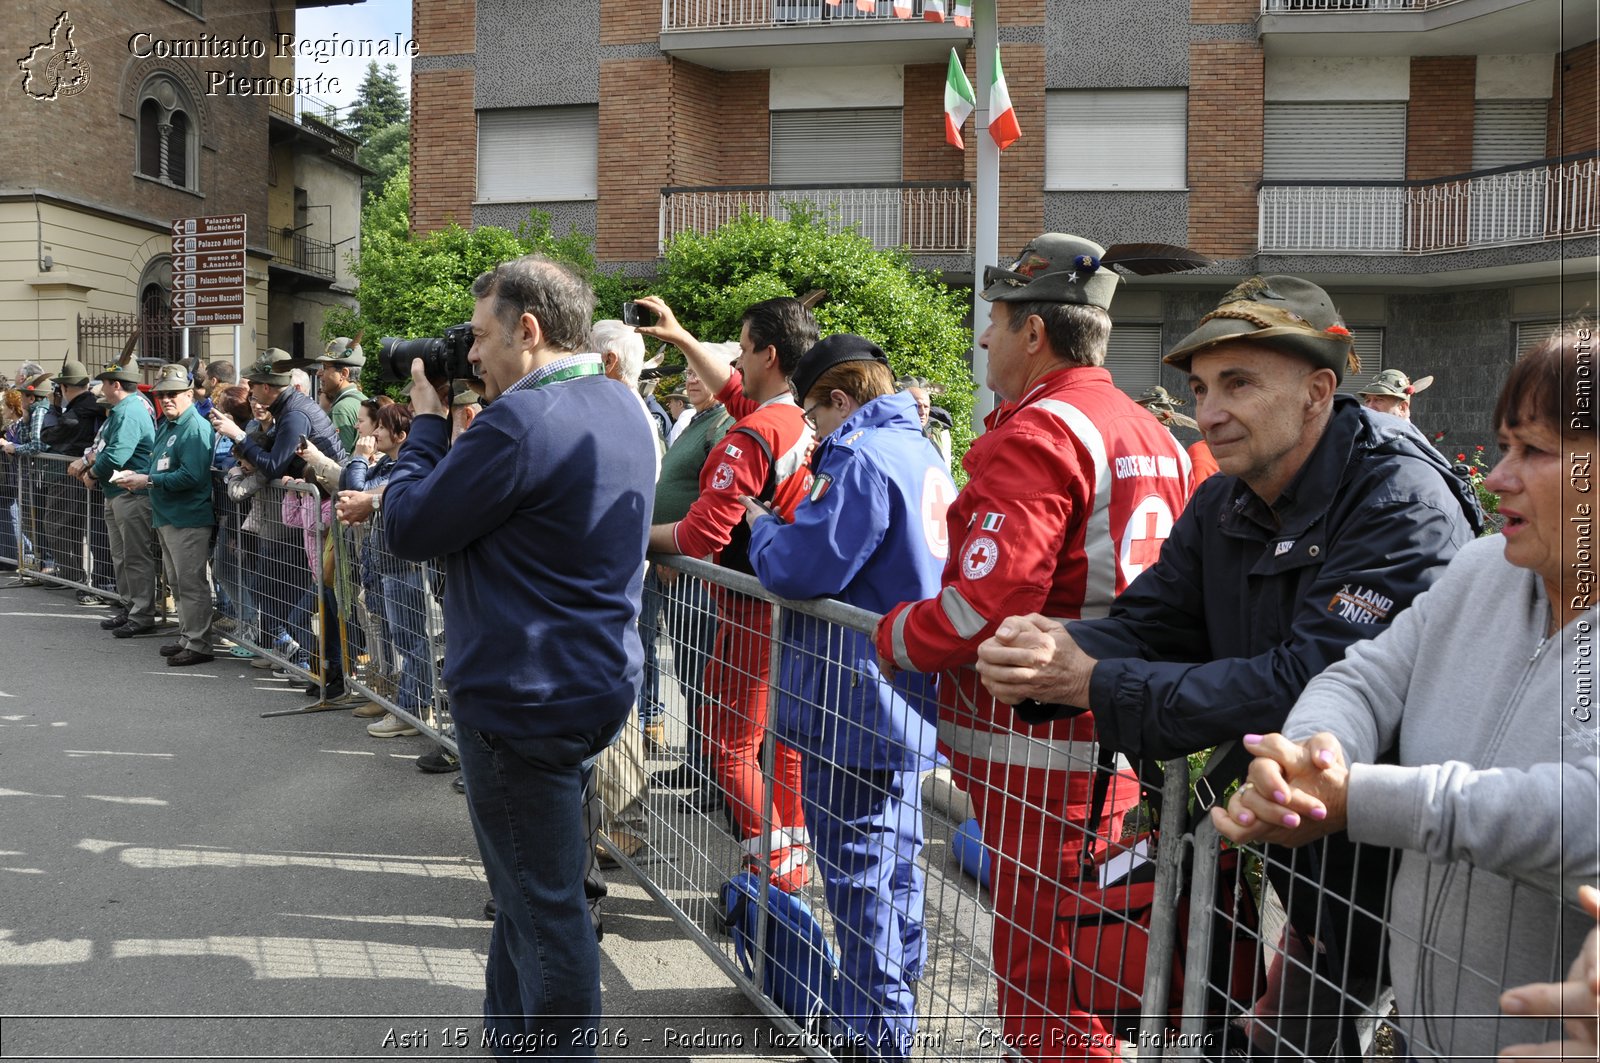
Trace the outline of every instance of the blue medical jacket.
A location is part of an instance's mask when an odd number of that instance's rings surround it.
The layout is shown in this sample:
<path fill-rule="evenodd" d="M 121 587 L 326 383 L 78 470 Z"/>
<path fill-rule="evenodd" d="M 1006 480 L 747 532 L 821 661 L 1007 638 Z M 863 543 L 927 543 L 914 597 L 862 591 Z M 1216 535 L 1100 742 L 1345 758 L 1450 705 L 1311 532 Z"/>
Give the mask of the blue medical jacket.
<path fill-rule="evenodd" d="M 900 602 L 937 597 L 949 545 L 944 513 L 957 493 L 941 454 L 923 435 L 914 400 L 904 393 L 871 400 L 818 445 L 810 462 L 817 479 L 789 525 L 770 517 L 756 521 L 749 548 L 755 574 L 769 591 L 789 599 L 832 597 L 879 614 Z M 903 673 L 890 684 L 882 681 L 870 636 L 791 612 L 786 614 L 774 725 L 780 738 L 809 755 L 825 757 L 840 765 L 879 770 L 932 768 L 937 710 L 936 680 L 931 676 Z"/>

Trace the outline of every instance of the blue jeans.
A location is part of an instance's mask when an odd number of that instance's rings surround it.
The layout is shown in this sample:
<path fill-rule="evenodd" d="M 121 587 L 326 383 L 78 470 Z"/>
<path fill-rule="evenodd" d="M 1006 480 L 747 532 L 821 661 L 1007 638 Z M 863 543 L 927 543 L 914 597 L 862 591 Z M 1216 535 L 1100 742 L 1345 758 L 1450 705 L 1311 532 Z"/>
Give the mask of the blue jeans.
<path fill-rule="evenodd" d="M 624 716 L 602 727 L 579 733 L 517 739 L 477 731 L 457 723 L 457 739 L 470 817 L 497 910 L 488 953 L 483 1024 L 498 1059 L 530 1054 L 594 1060 L 601 1012 L 599 952 L 584 889 L 587 860 L 592 847 L 583 822 L 584 763 L 610 743 L 628 717 Z"/>
<path fill-rule="evenodd" d="M 393 575 L 382 574 L 382 607 L 388 633 L 400 657 L 400 677 L 397 687 L 396 706 L 408 713 L 418 717 L 429 699 L 431 668 L 426 630 L 428 613 L 426 592 L 421 571 L 414 570 Z"/>

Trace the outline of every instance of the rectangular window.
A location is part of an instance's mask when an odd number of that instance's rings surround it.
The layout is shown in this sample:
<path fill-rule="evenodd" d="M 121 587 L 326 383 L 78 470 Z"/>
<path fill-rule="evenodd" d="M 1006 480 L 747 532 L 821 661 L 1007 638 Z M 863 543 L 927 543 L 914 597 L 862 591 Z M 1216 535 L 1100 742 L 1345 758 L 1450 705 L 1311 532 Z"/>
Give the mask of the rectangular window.
<path fill-rule="evenodd" d="M 1046 190 L 1184 190 L 1186 186 L 1186 148 L 1187 94 L 1185 89 L 1124 89 L 1116 90 L 1054 90 L 1047 92 Z"/>
<path fill-rule="evenodd" d="M 1158 324 L 1132 324 L 1118 323 L 1112 328 L 1107 348 L 1105 367 L 1112 375 L 1115 385 L 1130 397 L 1137 398 L 1147 390 L 1159 384 L 1162 353 L 1162 326 Z"/>
<path fill-rule="evenodd" d="M 1540 99 L 1491 99 L 1476 101 L 1475 109 L 1472 169 L 1479 170 L 1532 162 L 1545 157 L 1547 141 L 1547 122 L 1549 101 Z"/>
<path fill-rule="evenodd" d="M 525 202 L 596 199 L 597 193 L 598 106 L 592 105 L 482 111 L 478 113 L 478 171 L 477 198 L 479 202 Z"/>
<path fill-rule="evenodd" d="M 1285 182 L 1339 180 L 1371 182 L 1404 180 L 1405 174 L 1406 130 L 1406 102 L 1399 101 L 1323 103 L 1267 102 L 1264 109 L 1264 180 Z"/>
<path fill-rule="evenodd" d="M 1344 393 L 1353 394 L 1372 380 L 1375 375 L 1384 369 L 1384 327 L 1349 325 L 1356 353 L 1360 360 L 1361 367 L 1358 373 L 1347 373 L 1339 390 Z"/>
<path fill-rule="evenodd" d="M 1554 334 L 1561 325 L 1557 320 L 1517 321 L 1514 326 L 1515 355 L 1519 359 Z"/>
<path fill-rule="evenodd" d="M 800 110 L 777 110 L 770 113 L 770 171 L 772 184 L 796 186 L 838 183 L 899 183 L 902 175 L 902 109 L 897 107 Z"/>

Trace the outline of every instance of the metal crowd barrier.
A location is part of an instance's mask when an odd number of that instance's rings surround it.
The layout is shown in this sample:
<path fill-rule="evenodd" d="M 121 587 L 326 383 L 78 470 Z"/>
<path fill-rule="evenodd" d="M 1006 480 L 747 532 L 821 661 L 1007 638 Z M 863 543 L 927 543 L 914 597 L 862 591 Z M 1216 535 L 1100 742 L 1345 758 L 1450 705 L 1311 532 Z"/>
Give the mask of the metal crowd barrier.
<path fill-rule="evenodd" d="M 1492 1055 L 1499 1044 L 1557 1039 L 1557 1025 L 1498 1016 L 1498 993 L 1526 981 L 1559 980 L 1592 922 L 1549 883 L 1517 881 L 1463 864 L 1428 866 L 1421 857 L 1331 840 L 1301 849 L 1229 849 L 1206 820 L 1188 833 L 1189 765 L 1181 759 L 1165 764 L 1147 939 L 1120 906 L 1095 908 L 1093 883 L 1061 882 L 1080 916 L 1127 933 L 1123 953 L 1072 955 L 1073 1000 L 1123 996 L 1137 1016 L 1117 1025 L 1115 1047 L 1087 1053 L 1081 1045 L 1020 1045 L 1002 1017 L 992 950 L 998 933 L 1026 934 L 1028 950 L 1059 947 L 1060 922 L 1046 933 L 996 922 L 993 898 L 973 875 L 971 806 L 963 779 L 924 763 L 920 791 L 924 843 L 914 862 L 927 882 L 921 911 L 899 910 L 903 923 L 920 925 L 926 956 L 912 985 L 915 1032 L 907 1055 L 885 1052 L 884 1059 L 1225 1058 L 1457 1058 Z M 794 958 L 742 957 L 724 925 L 721 885 L 751 859 L 764 881 L 776 873 L 771 851 L 786 840 L 784 755 L 772 738 L 760 744 L 761 824 L 752 841 L 740 782 L 715 750 L 728 731 L 715 705 L 731 679 L 770 683 L 768 721 L 783 696 L 786 652 L 797 662 L 809 653 L 785 642 L 809 625 L 805 641 L 828 647 L 826 700 L 846 704 L 881 681 L 835 652 L 848 635 L 868 635 L 879 617 L 829 600 L 796 602 L 777 599 L 746 576 L 687 558 L 663 558 L 677 578 L 660 580 L 659 641 L 645 650 L 655 669 L 665 746 L 647 751 L 656 777 L 622 798 L 642 804 L 648 845 L 630 857 L 608 838 L 600 845 L 632 871 L 684 929 L 774 1021 L 787 1047 L 824 1060 L 843 1047 L 839 1029 L 793 1013 L 764 991 L 768 963 L 794 969 Z M 1392 909 L 1395 866 L 1403 859 L 1472 899 L 1461 922 L 1431 926 L 1437 915 Z M 835 913 L 814 863 L 812 880 L 796 892 L 820 921 L 829 953 L 816 962 L 850 982 L 850 944 L 860 953 L 859 909 Z M 1120 828 L 1124 841 L 1153 825 L 1143 804 Z M 756 940 L 783 914 L 763 903 Z M 1059 821 L 1059 807 L 1025 810 L 1043 821 Z M 880 985 L 856 984 L 857 1000 L 874 1000 Z M 1101 947 L 1115 949 L 1119 933 L 1104 933 Z M 748 757 L 722 755 L 749 772 Z M 831 723 L 846 727 L 849 719 L 830 710 Z"/>
<path fill-rule="evenodd" d="M 230 623 L 220 625 L 229 640 L 302 681 L 324 682 L 330 635 L 321 601 L 327 507 L 313 486 L 303 483 L 263 482 L 259 476 L 243 476 L 237 471 L 217 478 L 213 496 L 218 520 L 212 567 L 215 581 L 227 597 Z M 262 714 L 266 716 L 290 715 L 322 710 L 328 706 L 315 703 L 304 708 Z"/>
<path fill-rule="evenodd" d="M 1091 955 L 1074 939 L 1069 988 L 994 967 L 996 937 L 1009 934 L 1014 958 L 1041 955 L 1068 942 L 1062 918 L 1025 925 L 1000 919 L 983 875 L 1009 886 L 1021 870 L 1058 874 L 1034 852 L 984 858 L 968 782 L 920 748 L 906 775 L 810 763 L 766 732 L 798 700 L 791 676 L 807 666 L 824 671 L 824 732 L 848 730 L 885 683 L 863 647 L 879 617 L 832 600 L 786 601 L 767 593 L 753 578 L 687 558 L 654 559 L 644 592 L 647 674 L 642 702 L 623 737 L 596 760 L 597 788 L 607 806 L 601 844 L 775 1023 L 771 1044 L 733 1044 L 706 1017 L 694 1048 L 862 1058 L 851 1037 L 892 1026 L 902 1040 L 866 1058 L 930 1060 L 1222 1057 L 1422 1059 L 1489 1056 L 1502 1044 L 1557 1039 L 1556 1024 L 1499 1016 L 1497 994 L 1517 983 L 1557 980 L 1592 924 L 1557 885 L 1330 839 L 1298 850 L 1222 846 L 1208 821 L 1188 834 L 1189 767 L 1182 759 L 1161 765 L 1160 831 L 1142 927 L 1129 907 L 1098 904 L 1094 878 L 1060 877 L 1061 904 L 1108 928 L 1097 939 L 1114 953 Z M 439 667 L 445 651 L 439 567 L 402 562 L 381 550 L 381 513 L 364 525 L 330 527 L 329 507 L 309 485 L 247 482 L 233 473 L 216 482 L 218 522 L 213 571 L 229 639 L 302 679 L 321 681 L 338 632 L 345 682 L 454 753 L 456 745 Z M 95 588 L 98 496 L 65 477 L 66 460 L 46 455 L 9 462 L 23 533 L 11 551 L 22 573 L 70 586 Z M 755 874 L 753 943 L 796 910 L 794 899 L 774 907 L 768 883 L 785 884 L 818 921 L 811 962 L 738 944 L 722 887 L 745 868 Z M 833 828 L 844 803 L 892 807 L 899 834 L 880 828 L 854 847 L 830 847 L 849 870 L 889 875 L 876 898 L 829 885 L 816 831 Z M 1105 1011 L 1093 998 L 1122 999 L 1115 1024 L 1084 1027 L 1103 1042 L 1042 1045 L 1019 1042 L 1014 1016 Z M 1088 772 L 1094 762 L 1017 733 L 1005 755 L 1012 764 L 1062 763 Z M 1013 793 L 989 791 L 1070 841 L 1084 815 L 1051 802 L 1025 809 Z M 900 683 L 906 718 L 938 719 L 934 686 Z M 1156 818 L 1146 802 L 1104 833 L 1128 844 Z M 799 1008 L 781 972 L 813 972 L 823 998 Z M 829 790 L 807 792 L 803 771 L 831 780 Z M 898 864 L 881 846 L 902 839 Z M 338 608 L 321 608 L 326 583 Z"/>
<path fill-rule="evenodd" d="M 601 842 L 614 858 L 630 867 L 683 928 L 771 1016 L 792 1049 L 823 1059 L 862 1035 L 886 1039 L 872 1024 L 885 1012 L 900 1030 L 911 1028 L 908 1056 L 885 1050 L 884 1059 L 1081 1058 L 1071 1045 L 1020 1052 L 1000 1019 L 993 964 L 994 906 L 977 878 L 976 825 L 963 782 L 929 757 L 920 757 L 907 787 L 885 773 L 844 773 L 829 765 L 829 780 L 853 802 L 894 797 L 923 845 L 906 861 L 925 882 L 920 903 L 910 882 L 889 889 L 899 941 L 892 949 L 906 966 L 912 1001 L 879 983 L 885 972 L 871 961 L 877 944 L 859 913 L 862 896 L 828 889 L 815 846 L 809 852 L 811 879 L 793 894 L 807 904 L 824 930 L 829 958 L 818 962 L 841 973 L 828 983 L 847 1018 L 826 1024 L 789 1014 L 762 989 L 771 985 L 764 954 L 743 957 L 726 927 L 721 886 L 744 867 L 770 882 L 785 874 L 784 847 L 811 834 L 796 824 L 795 806 L 817 807 L 798 798 L 792 754 L 761 731 L 787 696 L 786 671 L 805 662 L 828 669 L 826 727 L 849 728 L 852 716 L 836 707 L 876 695 L 881 678 L 846 662 L 841 644 L 869 636 L 878 616 L 831 600 L 795 602 L 775 598 L 750 577 L 688 558 L 662 558 L 645 598 L 659 592 L 658 645 L 645 647 L 654 680 L 665 744 L 648 752 L 656 775 L 636 797 L 643 806 L 648 846 L 629 857 L 610 839 Z M 1144 979 L 1127 989 L 1144 1004 L 1142 1056 L 1149 1058 L 1169 1024 L 1166 999 L 1175 941 L 1173 916 L 1182 846 L 1158 852 L 1158 898 Z M 1162 802 L 1170 817 L 1181 816 L 1186 764 L 1176 760 L 1168 776 L 1179 799 Z M 921 717 L 937 719 L 931 686 L 906 706 Z M 1029 948 L 1056 948 L 1026 926 L 1012 926 L 1009 933 L 1029 936 Z M 806 643 L 827 647 L 821 656 L 792 644 L 803 628 Z M 1060 827 L 1059 808 L 1028 810 Z M 758 941 L 775 914 L 762 903 Z M 1105 911 L 1108 922 L 1127 921 L 1124 913 Z M 891 854 L 871 851 L 854 855 L 888 860 Z M 765 709 L 753 691 L 768 686 Z M 603 756 L 598 766 L 604 787 L 608 765 Z"/>
<path fill-rule="evenodd" d="M 380 509 L 367 522 L 351 525 L 333 521 L 336 567 L 334 584 L 343 631 L 345 685 L 379 704 L 455 755 L 458 750 L 440 670 L 445 652 L 442 608 L 443 570 L 436 562 L 416 563 L 402 561 L 381 548 L 383 515 Z"/>
<path fill-rule="evenodd" d="M 1242 1055 L 1290 1060 L 1347 1058 L 1448 1059 L 1494 1058 L 1500 1047 L 1562 1039 L 1560 1022 L 1505 1016 L 1497 1005 L 1503 990 L 1532 982 L 1561 981 L 1595 921 L 1580 910 L 1574 897 L 1580 878 L 1505 875 L 1463 862 L 1432 863 L 1422 853 L 1397 851 L 1330 838 L 1296 850 L 1253 846 L 1250 851 L 1260 866 L 1261 925 L 1230 925 L 1225 940 L 1208 940 L 1211 923 L 1192 920 L 1188 945 L 1192 955 L 1225 954 L 1241 943 L 1265 962 L 1246 992 L 1227 999 L 1227 1020 L 1203 1052 L 1195 1049 L 1201 995 L 1227 993 L 1202 964 L 1191 962 L 1180 1056 Z M 1220 851 L 1215 829 L 1207 822 L 1192 840 L 1196 850 L 1194 896 L 1208 896 Z"/>
<path fill-rule="evenodd" d="M 92 593 L 110 602 L 123 602 L 116 590 L 105 520 L 104 494 L 97 490 L 91 491 L 67 471 L 74 457 L 47 453 L 0 458 L 0 538 L 0 562 L 23 577 Z M 158 607 L 166 597 L 158 594 Z M 17 508 L 13 523 L 12 502 Z"/>

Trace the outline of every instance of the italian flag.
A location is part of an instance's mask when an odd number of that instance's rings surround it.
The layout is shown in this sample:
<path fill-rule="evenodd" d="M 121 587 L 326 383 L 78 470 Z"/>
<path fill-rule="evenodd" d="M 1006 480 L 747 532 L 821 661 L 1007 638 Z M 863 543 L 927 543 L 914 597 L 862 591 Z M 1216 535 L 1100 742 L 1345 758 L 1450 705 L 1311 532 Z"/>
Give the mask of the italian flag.
<path fill-rule="evenodd" d="M 973 88 L 965 73 L 954 48 L 951 49 L 944 99 L 944 107 L 946 115 L 946 141 L 959 150 L 964 150 L 964 141 L 961 134 L 961 127 L 976 106 Z"/>
<path fill-rule="evenodd" d="M 892 10 L 895 17 L 903 20 L 912 18 L 913 8 L 912 0 L 892 0 Z"/>
<path fill-rule="evenodd" d="M 959 28 L 970 28 L 972 24 L 972 3 L 968 0 L 955 0 L 952 22 Z"/>
<path fill-rule="evenodd" d="M 989 103 L 990 116 L 988 130 L 990 135 L 1000 150 L 1005 150 L 1022 135 L 1010 98 L 1001 65 L 1000 51 L 997 45 L 994 60 L 994 74 Z M 949 91 L 947 87 L 946 101 L 948 110 Z"/>
<path fill-rule="evenodd" d="M 924 0 L 924 21 L 941 23 L 945 21 L 945 11 L 944 0 Z"/>

